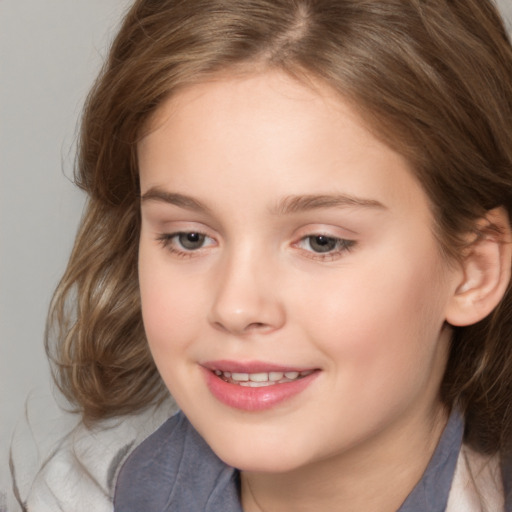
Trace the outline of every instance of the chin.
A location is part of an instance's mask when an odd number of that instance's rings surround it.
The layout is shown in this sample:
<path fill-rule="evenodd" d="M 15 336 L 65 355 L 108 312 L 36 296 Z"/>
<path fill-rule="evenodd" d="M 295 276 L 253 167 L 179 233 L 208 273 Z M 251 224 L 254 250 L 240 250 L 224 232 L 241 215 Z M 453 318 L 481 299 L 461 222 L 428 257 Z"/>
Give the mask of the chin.
<path fill-rule="evenodd" d="M 254 439 L 241 441 L 232 436 L 227 439 L 206 439 L 211 448 L 223 462 L 242 471 L 252 472 L 273 473 L 284 473 L 292 471 L 305 464 L 305 456 L 304 451 L 295 446 L 287 446 L 284 440 L 269 442 L 268 438 L 258 440 Z"/>
<path fill-rule="evenodd" d="M 302 465 L 296 460 L 283 459 L 282 455 L 278 452 L 274 452 L 273 456 L 266 454 L 255 454 L 253 457 L 249 456 L 239 456 L 239 454 L 229 454 L 225 457 L 221 454 L 217 454 L 225 463 L 243 472 L 264 473 L 286 473 L 295 470 Z"/>

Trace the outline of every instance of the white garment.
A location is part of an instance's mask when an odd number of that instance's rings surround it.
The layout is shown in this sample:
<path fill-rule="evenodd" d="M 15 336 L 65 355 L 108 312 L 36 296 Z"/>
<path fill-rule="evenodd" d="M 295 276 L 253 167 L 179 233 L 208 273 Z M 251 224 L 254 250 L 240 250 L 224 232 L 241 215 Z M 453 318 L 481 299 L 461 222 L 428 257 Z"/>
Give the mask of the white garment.
<path fill-rule="evenodd" d="M 457 463 L 447 506 L 446 512 L 505 512 L 505 501 L 500 462 L 498 455 L 491 458 L 480 455 L 463 444 Z"/>
<path fill-rule="evenodd" d="M 54 401 L 48 398 L 44 400 L 29 400 L 25 417 L 19 422 L 14 435 L 11 452 L 13 475 L 13 491 L 7 494 L 7 512 L 21 512 L 25 510 L 32 512 L 112 512 L 112 503 L 117 472 L 124 460 L 135 447 L 154 431 L 169 417 L 177 411 L 177 406 L 170 398 L 159 406 L 149 408 L 140 414 L 101 421 L 90 430 L 84 426 L 78 415 L 64 412 L 57 407 Z"/>

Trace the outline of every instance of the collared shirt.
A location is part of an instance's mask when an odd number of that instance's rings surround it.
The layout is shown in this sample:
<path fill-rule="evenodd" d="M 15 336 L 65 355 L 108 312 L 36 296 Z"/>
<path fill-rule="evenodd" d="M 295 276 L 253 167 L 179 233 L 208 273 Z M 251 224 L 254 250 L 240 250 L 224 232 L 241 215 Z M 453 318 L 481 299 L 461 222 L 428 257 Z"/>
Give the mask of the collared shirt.
<path fill-rule="evenodd" d="M 220 460 L 196 431 L 182 413 L 178 413 L 167 421 L 153 434 L 134 450 L 121 469 L 117 482 L 114 503 L 114 512 L 204 512 L 242 512 L 239 495 L 240 481 L 239 472 Z M 463 421 L 459 413 L 454 412 L 450 417 L 436 449 L 421 479 L 397 512 L 445 512 L 463 437 Z"/>

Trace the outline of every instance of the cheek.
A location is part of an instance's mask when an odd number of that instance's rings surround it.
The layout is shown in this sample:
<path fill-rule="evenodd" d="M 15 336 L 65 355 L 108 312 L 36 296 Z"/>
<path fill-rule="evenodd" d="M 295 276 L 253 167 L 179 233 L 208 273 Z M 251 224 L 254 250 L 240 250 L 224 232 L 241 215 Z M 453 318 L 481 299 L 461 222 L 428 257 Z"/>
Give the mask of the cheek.
<path fill-rule="evenodd" d="M 359 272 L 356 268 L 348 269 L 337 279 L 325 280 L 322 285 L 310 289 L 307 308 L 297 305 L 300 310 L 298 317 L 305 318 L 310 339 L 315 340 L 326 355 L 335 359 L 344 367 L 346 362 L 348 371 L 364 371 L 370 379 L 397 370 L 415 372 L 420 364 L 426 368 L 433 359 L 444 320 L 443 311 L 443 289 L 435 262 L 424 263 L 417 258 L 402 257 L 412 252 L 403 250 L 390 253 L 387 258 L 382 254 L 372 262 L 361 266 L 363 270 Z"/>
<path fill-rule="evenodd" d="M 340 406 L 340 411 L 351 411 L 353 423 L 372 425 L 376 428 L 388 419 L 423 401 L 418 398 L 430 394 L 435 396 L 444 369 L 447 343 L 439 337 L 443 322 L 440 308 L 425 305 L 430 301 L 437 303 L 437 297 L 430 278 L 420 278 L 415 269 L 402 267 L 402 272 L 395 274 L 379 271 L 372 276 L 366 275 L 366 287 L 357 286 L 357 280 L 345 281 L 347 293 L 341 293 L 338 301 L 324 301 L 322 305 L 317 299 L 315 312 L 307 329 L 310 337 L 323 354 L 332 380 L 330 388 L 341 390 L 336 401 Z M 333 407 L 328 402 L 325 407 Z"/>
<path fill-rule="evenodd" d="M 165 261 L 165 254 L 153 254 L 157 251 L 146 250 L 142 246 L 139 253 L 139 282 L 141 298 L 143 320 L 147 338 L 158 366 L 160 356 L 180 350 L 180 345 L 186 344 L 188 338 L 198 326 L 197 318 L 198 310 L 201 306 L 199 302 L 200 298 L 194 291 L 194 283 L 183 283 L 183 278 L 170 271 L 169 266 Z"/>
<path fill-rule="evenodd" d="M 149 347 L 158 370 L 168 389 L 178 403 L 185 404 L 193 400 L 194 395 L 200 396 L 201 390 L 197 388 L 197 381 L 193 378 L 195 367 L 191 358 L 194 353 L 194 344 L 201 335 L 200 331 L 199 310 L 201 309 L 200 298 L 195 292 L 191 283 L 183 283 L 183 278 L 168 271 L 170 266 L 157 262 L 158 258 L 147 259 L 141 254 L 139 274 L 143 320 Z M 186 387 L 180 384 L 186 382 Z"/>

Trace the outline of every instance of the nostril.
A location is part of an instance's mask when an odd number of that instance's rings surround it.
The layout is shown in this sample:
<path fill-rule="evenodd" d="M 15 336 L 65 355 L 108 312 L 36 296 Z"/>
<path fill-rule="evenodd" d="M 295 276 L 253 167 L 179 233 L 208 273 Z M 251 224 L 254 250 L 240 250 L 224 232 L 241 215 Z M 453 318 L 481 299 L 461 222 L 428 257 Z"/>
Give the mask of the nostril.
<path fill-rule="evenodd" d="M 262 332 L 271 329 L 271 327 L 265 323 L 261 322 L 253 322 L 248 324 L 244 326 L 239 329 L 232 325 L 228 326 L 225 325 L 221 322 L 214 322 L 214 326 L 218 329 L 224 332 L 228 332 L 237 333 L 241 335 L 245 333 L 255 332 L 258 331 Z"/>
<path fill-rule="evenodd" d="M 263 323 L 257 322 L 253 322 L 255 323 L 250 323 L 246 328 L 246 330 L 257 329 L 259 330 L 260 329 L 267 327 L 267 325 Z"/>

